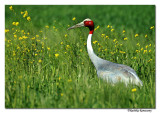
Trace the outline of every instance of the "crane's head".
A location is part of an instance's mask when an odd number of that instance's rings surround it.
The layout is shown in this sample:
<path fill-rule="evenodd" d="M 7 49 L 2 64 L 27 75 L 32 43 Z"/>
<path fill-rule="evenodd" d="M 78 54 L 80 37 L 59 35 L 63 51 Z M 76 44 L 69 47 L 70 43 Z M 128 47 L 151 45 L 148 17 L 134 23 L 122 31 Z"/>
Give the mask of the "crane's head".
<path fill-rule="evenodd" d="M 68 30 L 80 27 L 83 27 L 84 26 L 89 28 L 90 30 L 89 34 L 93 34 L 94 28 L 94 24 L 92 20 L 88 18 L 79 23 L 69 28 L 68 29 Z"/>

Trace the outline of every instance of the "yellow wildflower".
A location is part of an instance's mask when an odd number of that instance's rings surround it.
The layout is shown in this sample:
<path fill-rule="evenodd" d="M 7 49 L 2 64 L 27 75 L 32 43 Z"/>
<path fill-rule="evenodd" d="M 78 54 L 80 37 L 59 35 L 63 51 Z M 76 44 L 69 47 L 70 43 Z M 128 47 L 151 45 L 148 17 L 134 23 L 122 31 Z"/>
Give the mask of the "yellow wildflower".
<path fill-rule="evenodd" d="M 13 52 L 13 56 L 15 56 L 16 55 L 14 50 Z"/>
<path fill-rule="evenodd" d="M 136 50 L 137 53 L 141 51 L 137 50 Z"/>
<path fill-rule="evenodd" d="M 47 47 L 48 50 L 50 50 L 50 47 Z"/>
<path fill-rule="evenodd" d="M 11 5 L 9 8 L 12 12 L 13 8 Z"/>
<path fill-rule="evenodd" d="M 39 36 L 40 35 L 36 35 L 37 39 Z"/>
<path fill-rule="evenodd" d="M 136 92 L 137 91 L 135 87 L 134 89 L 133 87 L 132 92 Z"/>
<path fill-rule="evenodd" d="M 107 51 L 107 47 L 106 49 L 103 51 Z"/>
<path fill-rule="evenodd" d="M 99 41 L 93 41 L 93 44 L 95 44 Z"/>
<path fill-rule="evenodd" d="M 123 39 L 125 40 L 129 39 L 127 38 L 127 37 Z"/>
<path fill-rule="evenodd" d="M 143 49 L 144 48 L 141 48 L 141 52 Z"/>
<path fill-rule="evenodd" d="M 154 29 L 154 26 L 151 26 L 150 29 Z"/>
<path fill-rule="evenodd" d="M 64 42 L 59 43 L 62 45 L 63 43 Z"/>
<path fill-rule="evenodd" d="M 29 17 L 28 15 L 27 20 L 30 21 L 31 19 L 30 15 Z"/>
<path fill-rule="evenodd" d="M 147 50 L 148 46 L 148 45 L 146 45 L 145 47 Z"/>
<path fill-rule="evenodd" d="M 111 29 L 111 32 L 115 31 L 113 30 L 115 29 Z"/>
<path fill-rule="evenodd" d="M 136 59 L 136 57 L 133 57 L 133 59 Z"/>
<path fill-rule="evenodd" d="M 5 29 L 5 33 L 9 32 L 9 29 Z"/>
<path fill-rule="evenodd" d="M 99 29 L 100 26 L 98 25 L 95 29 L 95 30 Z"/>
<path fill-rule="evenodd" d="M 55 54 L 56 59 L 59 55 L 60 54 Z"/>
<path fill-rule="evenodd" d="M 28 37 L 24 35 L 24 36 L 21 37 L 24 39 L 28 38 Z"/>
<path fill-rule="evenodd" d="M 139 36 L 138 34 L 135 34 L 135 38 Z"/>
<path fill-rule="evenodd" d="M 114 39 L 113 42 L 114 42 L 118 39 Z"/>
<path fill-rule="evenodd" d="M 147 38 L 147 34 L 146 33 L 145 38 Z"/>
<path fill-rule="evenodd" d="M 24 38 L 20 37 L 19 36 L 19 40 L 22 40 Z"/>
<path fill-rule="evenodd" d="M 151 47 L 151 44 L 148 45 Z"/>
<path fill-rule="evenodd" d="M 40 58 L 38 62 L 41 63 L 42 61 Z"/>
<path fill-rule="evenodd" d="M 76 17 L 73 17 L 72 20 L 75 21 L 76 19 Z"/>
<path fill-rule="evenodd" d="M 34 37 L 30 39 L 34 40 L 36 38 Z"/>
<path fill-rule="evenodd" d="M 124 30 L 121 32 L 125 33 L 127 31 Z"/>
<path fill-rule="evenodd" d="M 18 26 L 19 24 L 19 22 L 16 22 L 15 25 Z"/>
<path fill-rule="evenodd" d="M 61 96 L 63 96 L 63 93 L 61 93 Z"/>
<path fill-rule="evenodd" d="M 57 27 L 53 26 L 53 30 L 54 29 Z"/>
<path fill-rule="evenodd" d="M 12 22 L 12 25 L 16 25 L 16 22 Z"/>
<path fill-rule="evenodd" d="M 46 24 L 45 28 L 49 28 L 48 24 L 47 26 Z"/>
<path fill-rule="evenodd" d="M 66 48 L 70 48 L 70 45 L 66 45 Z"/>
<path fill-rule="evenodd" d="M 17 45 L 17 49 L 20 49 L 19 45 L 18 47 Z"/>
<path fill-rule="evenodd" d="M 23 14 L 25 13 L 21 11 L 21 14 Z"/>
<path fill-rule="evenodd" d="M 110 28 L 110 25 L 108 25 L 107 28 Z"/>
<path fill-rule="evenodd" d="M 65 37 L 67 37 L 67 34 L 65 34 Z"/>
<path fill-rule="evenodd" d="M 82 52 L 82 49 L 80 49 L 80 52 Z"/>
<path fill-rule="evenodd" d="M 151 52 L 151 49 L 148 51 Z"/>
<path fill-rule="evenodd" d="M 61 77 L 59 77 L 59 80 L 61 80 Z"/>
<path fill-rule="evenodd" d="M 36 57 L 38 54 L 35 54 Z"/>
<path fill-rule="evenodd" d="M 24 17 L 28 16 L 28 12 L 26 11 L 24 11 L 24 13 L 23 17 L 26 18 Z"/>
<path fill-rule="evenodd" d="M 147 50 L 144 50 L 143 54 L 148 52 L 147 51 Z"/>
<path fill-rule="evenodd" d="M 137 46 L 140 46 L 139 42 L 138 44 L 137 42 Z"/>
<path fill-rule="evenodd" d="M 101 37 L 104 37 L 105 35 L 106 34 L 101 34 Z"/>
<path fill-rule="evenodd" d="M 14 38 L 17 38 L 17 35 L 14 35 Z"/>
<path fill-rule="evenodd" d="M 149 62 L 153 60 L 151 59 L 149 60 L 147 61 Z"/>
<path fill-rule="evenodd" d="M 120 53 L 124 54 L 125 52 L 124 51 L 120 51 Z"/>
<path fill-rule="evenodd" d="M 107 39 L 109 39 L 109 36 L 106 36 Z"/>

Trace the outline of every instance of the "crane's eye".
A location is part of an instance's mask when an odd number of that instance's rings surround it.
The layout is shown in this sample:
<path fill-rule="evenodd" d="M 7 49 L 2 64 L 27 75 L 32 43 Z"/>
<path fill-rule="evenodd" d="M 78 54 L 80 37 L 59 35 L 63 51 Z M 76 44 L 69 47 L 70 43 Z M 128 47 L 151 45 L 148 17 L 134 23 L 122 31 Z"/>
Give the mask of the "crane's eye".
<path fill-rule="evenodd" d="M 88 26 L 92 23 L 88 21 L 84 21 L 84 25 L 87 26 Z"/>

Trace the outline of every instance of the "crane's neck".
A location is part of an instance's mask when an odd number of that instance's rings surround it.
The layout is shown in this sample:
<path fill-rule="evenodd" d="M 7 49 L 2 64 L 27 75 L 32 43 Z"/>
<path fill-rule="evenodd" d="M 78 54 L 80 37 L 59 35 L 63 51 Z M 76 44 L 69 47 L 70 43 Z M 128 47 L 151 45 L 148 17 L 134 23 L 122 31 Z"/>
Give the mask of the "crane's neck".
<path fill-rule="evenodd" d="M 87 41 L 87 50 L 90 58 L 92 62 L 96 68 L 97 70 L 99 65 L 99 64 L 103 62 L 104 60 L 100 58 L 94 53 L 91 42 L 92 34 L 93 33 L 89 33 Z M 91 31 L 90 30 L 90 32 L 91 32 Z"/>

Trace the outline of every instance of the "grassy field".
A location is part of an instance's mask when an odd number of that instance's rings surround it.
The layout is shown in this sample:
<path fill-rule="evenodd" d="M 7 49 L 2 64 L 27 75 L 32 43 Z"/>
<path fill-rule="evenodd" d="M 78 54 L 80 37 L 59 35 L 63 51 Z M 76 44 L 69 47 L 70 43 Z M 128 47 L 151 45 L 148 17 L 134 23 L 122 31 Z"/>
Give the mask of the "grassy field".
<path fill-rule="evenodd" d="M 16 6 L 17 5 L 10 6 L 6 5 L 5 8 L 5 107 L 8 108 L 155 108 L 155 35 L 155 6 L 78 6 Z M 95 31 L 93 35 L 92 44 L 94 50 L 97 55 L 102 58 L 113 62 L 128 65 L 134 69 L 143 83 L 143 87 L 139 88 L 140 87 L 129 85 L 127 88 L 123 83 L 119 83 L 114 86 L 98 78 L 94 67 L 89 58 L 86 47 L 86 42 L 89 31 L 88 28 L 83 28 L 67 31 L 67 28 L 85 19 L 86 18 L 91 18 L 95 23 Z"/>

